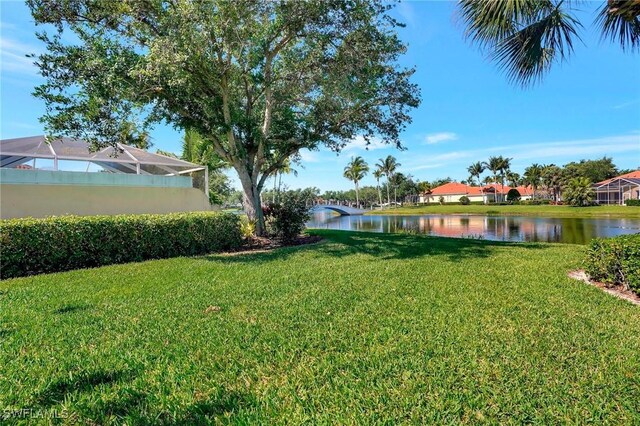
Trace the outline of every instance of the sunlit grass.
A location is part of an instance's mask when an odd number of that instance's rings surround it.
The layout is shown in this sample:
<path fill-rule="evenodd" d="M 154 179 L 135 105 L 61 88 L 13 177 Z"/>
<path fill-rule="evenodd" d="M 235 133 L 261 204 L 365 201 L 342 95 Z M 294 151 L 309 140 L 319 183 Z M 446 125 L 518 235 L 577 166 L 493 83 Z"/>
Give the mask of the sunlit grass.
<path fill-rule="evenodd" d="M 329 423 L 342 424 L 423 422 L 500 423 L 640 423 L 640 311 L 634 306 L 565 276 L 567 271 L 580 266 L 584 247 L 571 245 L 521 244 L 415 236 L 315 231 L 328 239 L 320 244 L 252 254 L 168 259 L 17 279 L 0 282 L 0 407 L 67 410 L 72 420 L 86 424 L 200 424 L 215 420 L 222 423 Z"/>

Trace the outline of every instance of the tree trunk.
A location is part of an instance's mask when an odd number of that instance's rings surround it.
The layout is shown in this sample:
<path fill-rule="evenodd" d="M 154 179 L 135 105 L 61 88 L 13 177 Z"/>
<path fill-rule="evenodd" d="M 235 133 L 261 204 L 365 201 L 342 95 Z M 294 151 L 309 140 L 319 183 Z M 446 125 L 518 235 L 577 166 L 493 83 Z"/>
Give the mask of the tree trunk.
<path fill-rule="evenodd" d="M 243 203 L 244 209 L 250 221 L 255 222 L 255 234 L 258 236 L 264 236 L 266 232 L 264 214 L 262 208 L 260 193 L 257 183 L 257 178 L 253 180 L 249 173 L 241 166 L 235 169 L 238 173 L 243 189 Z"/>
<path fill-rule="evenodd" d="M 359 190 L 358 183 L 359 182 L 355 181 L 355 185 L 356 199 L 356 208 L 359 208 Z"/>
<path fill-rule="evenodd" d="M 388 207 L 390 207 L 390 192 L 389 183 L 389 179 L 387 176 L 387 185 L 386 183 L 387 195 Z"/>
<path fill-rule="evenodd" d="M 379 200 L 380 208 L 382 205 L 382 195 L 379 184 L 379 179 L 377 182 L 377 191 L 379 196 Z"/>

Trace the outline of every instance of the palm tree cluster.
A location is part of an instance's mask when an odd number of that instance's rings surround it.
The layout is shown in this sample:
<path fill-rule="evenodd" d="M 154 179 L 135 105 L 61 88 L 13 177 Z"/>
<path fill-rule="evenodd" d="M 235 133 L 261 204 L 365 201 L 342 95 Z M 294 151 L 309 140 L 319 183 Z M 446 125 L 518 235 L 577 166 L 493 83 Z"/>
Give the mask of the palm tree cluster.
<path fill-rule="evenodd" d="M 519 179 L 519 175 L 512 173 L 510 169 L 512 159 L 501 156 L 492 156 L 485 162 L 476 162 L 469 166 L 467 170 L 470 176 L 469 181 L 473 186 L 475 177 L 481 187 L 483 183 L 487 184 L 492 182 L 496 183 L 500 182 L 502 187 L 502 193 L 504 193 L 504 189 L 505 177 L 513 186 L 517 186 Z M 492 177 L 485 178 L 485 181 L 481 180 L 481 175 L 487 170 L 492 173 Z"/>
<path fill-rule="evenodd" d="M 397 203 L 399 189 L 405 189 L 401 194 L 402 196 L 413 195 L 417 197 L 418 194 L 417 183 L 413 181 L 411 177 L 398 172 L 398 169 L 401 165 L 394 156 L 390 155 L 385 158 L 378 159 L 372 174 L 376 181 L 376 189 L 379 205 L 383 204 L 381 187 L 380 182 L 383 177 L 387 179 L 384 186 L 386 186 L 387 204 L 391 206 L 391 194 L 393 189 L 393 197 L 394 203 Z M 360 183 L 370 170 L 369 166 L 361 156 L 353 158 L 344 169 L 343 176 L 354 183 L 355 191 L 356 205 L 360 207 Z"/>

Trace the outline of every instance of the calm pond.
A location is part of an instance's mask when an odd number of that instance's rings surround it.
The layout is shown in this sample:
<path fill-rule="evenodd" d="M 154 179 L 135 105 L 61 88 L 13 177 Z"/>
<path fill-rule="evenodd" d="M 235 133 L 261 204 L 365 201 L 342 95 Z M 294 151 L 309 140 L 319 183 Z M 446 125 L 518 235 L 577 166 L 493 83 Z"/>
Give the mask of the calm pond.
<path fill-rule="evenodd" d="M 311 220 L 306 224 L 310 228 L 317 228 L 391 233 L 410 232 L 449 237 L 479 238 L 502 241 L 526 241 L 555 242 L 577 244 L 585 244 L 591 239 L 597 237 L 609 237 L 640 232 L 640 220 L 619 218 L 609 219 L 557 218 L 513 216 L 452 215 L 384 216 L 341 216 L 329 211 L 314 212 Z"/>

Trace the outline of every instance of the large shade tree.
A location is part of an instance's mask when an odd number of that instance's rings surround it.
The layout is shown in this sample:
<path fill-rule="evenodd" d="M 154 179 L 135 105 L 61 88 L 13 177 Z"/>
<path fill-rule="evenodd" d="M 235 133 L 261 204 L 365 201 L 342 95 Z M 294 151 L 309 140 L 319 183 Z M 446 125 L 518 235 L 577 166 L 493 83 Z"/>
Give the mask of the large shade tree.
<path fill-rule="evenodd" d="M 510 80 L 523 85 L 529 85 L 539 80 L 549 71 L 553 64 L 567 59 L 572 52 L 574 43 L 580 40 L 579 33 L 583 25 L 575 18 L 575 12 L 583 7 L 583 2 L 571 0 L 459 0 L 459 13 L 462 21 L 466 27 L 466 35 L 475 43 L 488 52 L 490 58 L 498 63 L 499 67 L 505 71 Z M 610 39 L 620 44 L 623 49 L 636 50 L 640 47 L 640 0 L 607 0 L 602 2 L 595 20 L 603 38 Z"/>
<path fill-rule="evenodd" d="M 266 181 L 288 158 L 296 158 L 301 148 L 316 149 L 323 145 L 338 151 L 359 134 L 369 142 L 374 136 L 389 144 L 400 146 L 400 133 L 410 120 L 409 111 L 419 104 L 419 89 L 409 81 L 414 70 L 401 67 L 397 62 L 406 49 L 394 31 L 400 24 L 387 14 L 392 5 L 372 0 L 246 1 L 221 1 L 157 0 L 153 1 L 65 0 L 27 0 L 37 24 L 52 23 L 58 30 L 52 35 L 38 34 L 48 49 L 36 59 L 45 81 L 34 93 L 47 103 L 43 119 L 48 135 L 66 135 L 85 139 L 98 148 L 137 138 L 158 121 L 194 131 L 210 143 L 216 154 L 236 171 L 243 188 L 246 213 L 255 221 L 257 234 L 265 232 L 260 195 Z M 75 37 L 60 36 L 69 30 Z"/>

